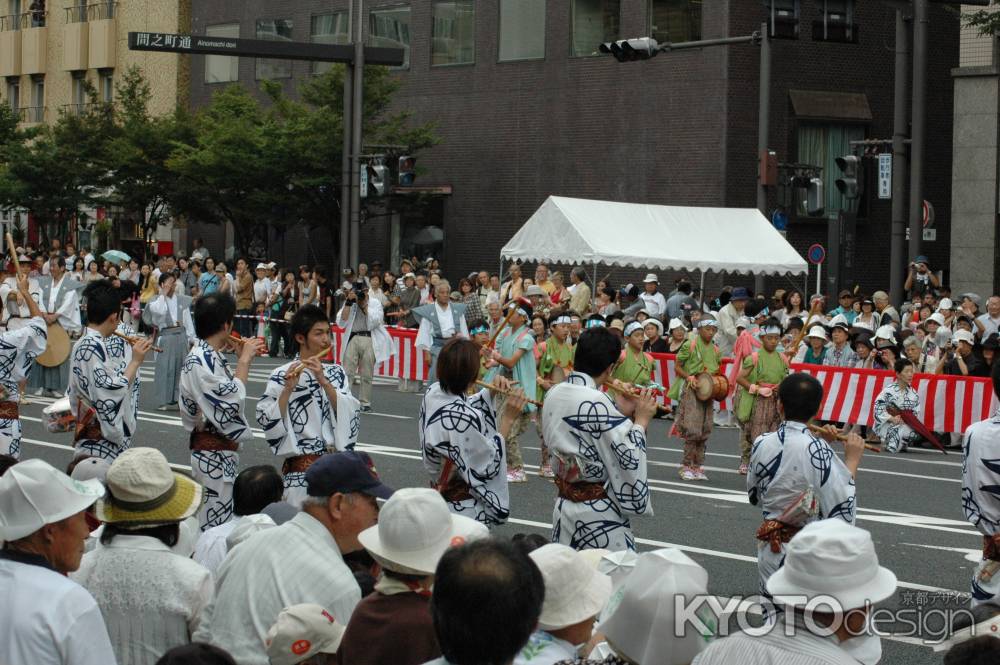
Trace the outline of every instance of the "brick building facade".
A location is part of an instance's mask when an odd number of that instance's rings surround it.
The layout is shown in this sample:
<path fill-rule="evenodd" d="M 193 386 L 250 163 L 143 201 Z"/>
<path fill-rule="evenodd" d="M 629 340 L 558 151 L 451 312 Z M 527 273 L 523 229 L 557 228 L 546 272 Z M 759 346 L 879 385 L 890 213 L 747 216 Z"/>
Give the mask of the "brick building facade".
<path fill-rule="evenodd" d="M 483 267 L 497 269 L 499 249 L 548 195 L 681 205 L 755 207 L 759 47 L 740 45 L 671 52 L 646 62 L 620 63 L 611 58 L 572 55 L 582 5 L 602 5 L 605 37 L 621 38 L 650 34 L 652 5 L 682 5 L 676 0 L 537 0 L 544 5 L 544 57 L 500 62 L 500 19 L 507 0 L 473 0 L 473 63 L 432 65 L 434 14 L 442 3 L 426 1 L 408 3 L 409 65 L 398 73 L 403 83 L 396 104 L 413 111 L 416 121 L 436 121 L 441 144 L 419 155 L 421 185 L 450 185 L 454 191 L 418 220 L 382 217 L 363 225 L 362 259 L 389 261 L 412 250 L 406 241 L 426 223 L 445 229 L 440 258 L 449 276 Z M 813 40 L 813 22 L 821 18 L 821 1 L 800 0 L 799 39 L 774 39 L 769 144 L 783 163 L 819 155 L 832 164 L 835 149 L 850 137 L 890 138 L 892 125 L 894 13 L 880 2 L 857 2 L 855 10 L 856 44 Z M 959 19 L 955 13 L 934 5 L 931 17 L 926 194 L 937 210 L 937 241 L 924 245 L 934 267 L 947 270 L 951 202 L 952 68 L 958 64 Z M 200 35 L 213 26 L 238 23 L 239 37 L 254 37 L 257 20 L 282 19 L 293 40 L 310 41 L 315 16 L 346 9 L 347 0 L 194 1 L 193 30 Z M 889 203 L 871 195 L 858 222 L 854 271 L 844 279 L 868 292 L 888 285 Z M 698 24 L 674 33 L 673 41 L 751 34 L 768 16 L 763 3 L 755 0 L 703 0 L 686 9 Z M 299 242 L 301 229 L 270 239 L 271 254 L 287 262 L 335 262 L 331 229 L 311 229 L 308 243 Z M 799 250 L 827 239 L 827 219 L 791 215 L 787 238 Z M 220 83 L 206 83 L 203 57 L 192 61 L 192 104 L 205 105 Z M 256 87 L 254 60 L 241 59 L 233 77 L 250 88 Z M 198 227 L 212 251 L 221 253 L 226 239 L 219 228 Z M 291 92 L 297 79 L 311 75 L 310 63 L 294 62 L 284 83 Z M 401 6 L 400 0 L 368 0 L 365 13 Z M 777 189 L 769 196 L 769 210 L 783 201 Z M 608 20 L 607 8 L 618 4 L 617 23 Z M 768 288 L 788 287 L 788 280 L 773 279 Z M 832 191 L 835 174 L 827 168 L 826 187 Z M 633 276 L 618 270 L 614 282 Z M 709 284 L 721 284 L 725 276 L 713 276 Z M 377 24 L 367 18 L 366 35 Z"/>

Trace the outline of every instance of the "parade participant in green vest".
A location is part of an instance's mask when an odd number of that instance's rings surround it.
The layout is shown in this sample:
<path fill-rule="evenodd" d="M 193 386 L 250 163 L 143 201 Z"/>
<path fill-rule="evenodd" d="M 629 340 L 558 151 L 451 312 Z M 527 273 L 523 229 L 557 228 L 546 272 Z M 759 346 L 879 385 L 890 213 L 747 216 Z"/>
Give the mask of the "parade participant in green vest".
<path fill-rule="evenodd" d="M 736 394 L 736 416 L 741 425 L 740 429 L 741 463 L 739 469 L 740 475 L 747 475 L 752 444 L 761 435 L 776 430 L 782 419 L 777 409 L 777 386 L 789 372 L 787 358 L 776 350 L 781 336 L 781 325 L 776 319 L 770 318 L 762 326 L 760 338 L 762 348 L 745 357 L 739 374 L 736 379 L 738 386 Z"/>
<path fill-rule="evenodd" d="M 575 345 L 569 335 L 572 318 L 568 315 L 560 315 L 550 325 L 551 334 L 549 338 L 538 345 L 539 355 L 537 367 L 537 399 L 544 402 L 545 396 L 552 387 L 560 382 L 573 371 L 573 363 L 575 351 Z M 536 420 L 537 431 L 541 442 L 541 462 L 539 475 L 544 478 L 554 478 L 554 473 L 550 464 L 550 454 L 543 435 L 541 409 Z"/>
<path fill-rule="evenodd" d="M 721 351 L 712 341 L 718 330 L 718 323 L 714 318 L 706 317 L 698 321 L 698 332 L 689 342 L 682 346 L 677 355 L 675 369 L 677 377 L 671 386 L 669 396 L 679 402 L 673 432 L 684 439 L 684 454 L 680 475 L 683 480 L 708 480 L 703 468 L 706 444 L 713 427 L 713 401 L 699 401 L 694 390 L 698 375 L 705 373 L 713 375 L 718 373 L 721 365 Z"/>
<path fill-rule="evenodd" d="M 643 322 L 634 321 L 625 327 L 626 346 L 611 377 L 625 384 L 631 384 L 635 386 L 646 386 L 651 383 L 654 365 L 654 361 L 650 355 L 641 351 L 645 338 Z M 612 389 L 612 393 L 617 395 L 618 391 Z"/>

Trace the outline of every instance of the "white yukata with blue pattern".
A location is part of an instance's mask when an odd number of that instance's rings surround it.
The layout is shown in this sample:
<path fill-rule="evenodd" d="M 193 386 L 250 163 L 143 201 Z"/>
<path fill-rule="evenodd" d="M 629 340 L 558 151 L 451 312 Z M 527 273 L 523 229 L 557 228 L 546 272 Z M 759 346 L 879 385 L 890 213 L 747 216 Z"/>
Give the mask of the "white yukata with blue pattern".
<path fill-rule="evenodd" d="M 45 351 L 47 336 L 47 327 L 45 321 L 40 316 L 27 320 L 23 326 L 16 329 L 0 333 L 0 392 L 0 400 L 19 401 L 20 397 L 19 382 L 27 378 L 36 357 Z M 20 455 L 22 429 L 20 419 L 0 419 L 0 453 L 19 459 Z"/>
<path fill-rule="evenodd" d="M 70 356 L 70 376 L 67 394 L 72 412 L 78 420 L 92 406 L 96 412 L 95 419 L 101 427 L 101 439 L 81 439 L 75 443 L 77 456 L 91 456 L 113 461 L 120 453 L 129 448 L 136 429 L 140 383 L 138 373 L 131 382 L 125 378 L 124 372 L 131 359 L 131 352 L 124 340 L 114 337 L 104 338 L 96 329 L 88 327 L 81 338 L 75 343 Z"/>
<path fill-rule="evenodd" d="M 575 371 L 562 383 L 548 391 L 542 413 L 544 438 L 556 460 L 555 473 L 570 482 L 603 483 L 608 497 L 576 503 L 557 496 L 553 513 L 552 541 L 567 545 L 577 550 L 601 548 L 616 551 L 637 549 L 629 517 L 653 514 L 647 478 L 646 432 L 619 411 L 610 396 L 597 390 L 592 376 Z"/>
<path fill-rule="evenodd" d="M 434 484 L 439 482 L 446 460 L 450 459 L 454 465 L 453 474 L 457 474 L 468 484 L 472 498 L 448 503 L 450 512 L 474 519 L 490 528 L 506 523 L 509 513 L 509 494 L 506 473 L 505 441 L 498 431 L 498 422 L 489 389 L 484 389 L 469 396 L 455 395 L 445 391 L 435 382 L 427 391 L 422 401 L 419 417 L 421 451 L 424 465 Z"/>
<path fill-rule="evenodd" d="M 761 507 L 763 520 L 777 520 L 806 491 L 811 488 L 818 503 L 818 514 L 792 526 L 804 526 L 812 521 L 829 518 L 839 518 L 850 524 L 854 524 L 856 511 L 856 489 L 854 480 L 846 466 L 825 441 L 814 436 L 802 422 L 786 421 L 779 425 L 778 430 L 758 437 L 752 447 L 747 485 L 750 504 Z M 772 552 L 769 543 L 756 540 L 761 595 L 770 597 L 765 588 L 766 580 L 784 564 L 785 544 L 778 553 Z"/>
<path fill-rule="evenodd" d="M 900 410 L 918 412 L 920 404 L 920 398 L 915 389 L 909 387 L 904 391 L 897 382 L 893 381 L 878 395 L 874 404 L 874 422 L 873 431 L 882 440 L 884 448 L 887 452 L 896 453 L 905 451 L 908 446 L 920 441 L 922 437 L 906 424 L 895 424 L 890 421 L 891 415 L 887 410 L 890 406 Z"/>
<path fill-rule="evenodd" d="M 360 424 L 360 402 L 352 395 L 344 369 L 340 364 L 324 363 L 323 370 L 326 378 L 335 388 L 337 395 L 336 410 L 332 409 L 327 394 L 309 369 L 300 373 L 296 386 L 289 398 L 286 415 L 282 417 L 279 406 L 279 398 L 284 388 L 287 371 L 301 359 L 297 355 L 295 360 L 277 368 L 271 374 L 264 393 L 256 406 L 256 418 L 274 455 L 284 458 L 308 454 L 319 454 L 335 451 L 352 450 L 357 443 Z M 292 472 L 284 475 L 285 500 L 299 508 L 306 496 L 305 472 Z"/>
<path fill-rule="evenodd" d="M 963 440 L 962 507 L 966 519 L 985 536 L 992 536 L 1000 532 L 1000 412 L 989 419 L 973 424 L 966 430 Z M 971 585 L 972 605 L 1000 602 L 1000 563 L 982 559 L 974 574 Z"/>
<path fill-rule="evenodd" d="M 214 432 L 240 444 L 252 439 L 252 429 L 244 413 L 246 390 L 244 383 L 233 375 L 223 354 L 215 350 L 200 338 L 186 357 L 181 369 L 180 390 L 180 413 L 183 425 L 189 433 L 195 430 Z M 206 500 L 197 514 L 202 531 L 229 521 L 233 515 L 232 494 L 233 486 L 238 470 L 239 456 L 237 451 L 202 451 L 192 450 L 191 455 L 192 477 L 205 487 Z"/>

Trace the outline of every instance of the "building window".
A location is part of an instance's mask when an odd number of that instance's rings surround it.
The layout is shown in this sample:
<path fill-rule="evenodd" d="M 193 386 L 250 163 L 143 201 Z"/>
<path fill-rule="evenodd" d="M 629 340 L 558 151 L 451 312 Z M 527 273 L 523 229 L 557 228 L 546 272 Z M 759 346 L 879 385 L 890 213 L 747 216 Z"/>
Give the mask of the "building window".
<path fill-rule="evenodd" d="M 849 141 L 865 139 L 865 126 L 854 124 L 826 124 L 803 123 L 797 128 L 798 162 L 823 168 L 822 178 L 824 185 L 825 209 L 821 216 L 829 218 L 836 218 L 840 210 L 847 207 L 847 202 L 836 187 L 835 182 L 840 173 L 835 161 L 837 157 L 848 155 L 854 153 Z M 801 218 L 809 216 L 802 199 L 797 204 L 796 212 Z"/>
<path fill-rule="evenodd" d="M 113 71 L 110 70 L 106 71 L 101 71 L 99 74 L 99 92 L 101 101 L 105 103 L 112 103 L 113 101 L 114 92 Z"/>
<path fill-rule="evenodd" d="M 35 107 L 45 107 L 45 86 L 43 77 L 42 77 L 32 79 L 32 105 Z"/>
<path fill-rule="evenodd" d="M 87 103 L 88 92 L 87 89 L 88 85 L 85 76 L 85 72 L 74 72 L 72 78 L 71 92 L 72 100 L 71 104 L 79 110 Z"/>
<path fill-rule="evenodd" d="M 8 12 L 8 16 L 4 17 L 5 21 L 3 28 L 6 31 L 13 30 L 15 31 L 20 29 L 21 9 L 21 0 L 8 0 L 7 4 Z"/>
<path fill-rule="evenodd" d="M 289 19 L 257 19 L 256 24 L 256 39 L 276 41 L 292 41 L 292 32 L 293 22 Z M 256 69 L 255 76 L 257 80 L 292 78 L 292 61 L 280 59 L 258 58 L 256 62 Z"/>
<path fill-rule="evenodd" d="M 18 112 L 20 108 L 20 100 L 19 96 L 20 90 L 19 78 L 7 78 L 7 102 L 12 109 L 16 112 Z"/>
<path fill-rule="evenodd" d="M 545 57 L 545 28 L 546 0 L 500 0 L 498 61 L 541 59 Z"/>
<path fill-rule="evenodd" d="M 410 58 L 410 6 L 399 6 L 384 9 L 372 10 L 369 15 L 370 24 L 369 29 L 370 45 L 378 47 L 403 48 L 404 52 L 404 60 L 402 68 L 409 68 Z"/>
<path fill-rule="evenodd" d="M 433 17 L 431 65 L 472 64 L 475 60 L 475 17 L 473 0 L 439 0 L 433 3 Z"/>
<path fill-rule="evenodd" d="M 205 83 L 216 83 L 233 82 L 238 80 L 238 74 L 239 58 L 232 56 L 206 55 L 204 59 L 205 65 Z M 206 26 L 204 35 L 208 37 L 233 38 L 239 38 L 239 23 L 231 23 Z"/>
<path fill-rule="evenodd" d="M 619 40 L 620 26 L 620 0 L 573 0 L 571 8 L 571 24 L 572 28 L 571 55 L 576 56 L 598 55 L 598 46 L 603 42 Z"/>
<path fill-rule="evenodd" d="M 328 44 L 349 44 L 351 40 L 348 27 L 348 14 L 345 10 L 329 14 L 315 15 L 311 17 L 310 40 L 315 43 Z M 312 74 L 320 74 L 329 70 L 335 63 L 325 62 L 312 62 Z"/>
<path fill-rule="evenodd" d="M 702 7 L 702 0 L 650 0 L 649 8 L 650 26 L 649 34 L 660 43 L 675 43 L 700 40 L 702 33 L 701 25 Z"/>

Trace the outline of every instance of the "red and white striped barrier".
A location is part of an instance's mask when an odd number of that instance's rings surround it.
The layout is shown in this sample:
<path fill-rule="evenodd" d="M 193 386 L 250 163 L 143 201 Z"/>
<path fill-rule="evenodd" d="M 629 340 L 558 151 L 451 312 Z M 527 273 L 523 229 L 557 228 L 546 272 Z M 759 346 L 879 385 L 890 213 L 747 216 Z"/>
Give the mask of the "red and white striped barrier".
<path fill-rule="evenodd" d="M 917 414 L 929 430 L 937 432 L 964 432 L 969 425 L 988 418 L 1000 405 L 993 393 L 991 381 L 986 378 L 928 374 L 915 374 L 913 384 L 920 397 L 920 410 Z M 824 386 L 824 399 L 818 419 L 824 420 L 872 425 L 874 401 L 880 393 L 894 378 L 893 372 L 882 370 L 833 368 L 806 364 L 792 364 L 792 370 L 813 374 Z"/>
<path fill-rule="evenodd" d="M 918 415 L 929 429 L 936 432 L 963 432 L 969 425 L 989 417 L 1000 405 L 993 393 L 991 381 L 986 378 L 917 374 L 914 378 L 914 387 L 920 396 L 921 406 Z M 822 420 L 872 425 L 874 401 L 878 395 L 895 377 L 891 371 L 837 368 L 793 363 L 792 370 L 812 374 L 823 384 L 824 398 L 818 418 Z M 416 330 L 403 328 L 387 327 L 395 346 L 395 356 L 375 367 L 376 376 L 401 379 L 427 380 L 422 351 L 415 349 Z M 651 354 L 654 360 L 653 382 L 668 387 L 675 378 L 674 367 L 676 358 L 675 354 Z M 340 357 L 343 329 L 333 326 L 334 357 Z M 732 398 L 727 398 L 719 408 L 733 410 Z M 723 359 L 723 370 L 727 375 L 732 359 Z"/>

